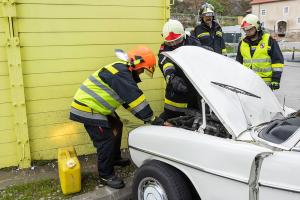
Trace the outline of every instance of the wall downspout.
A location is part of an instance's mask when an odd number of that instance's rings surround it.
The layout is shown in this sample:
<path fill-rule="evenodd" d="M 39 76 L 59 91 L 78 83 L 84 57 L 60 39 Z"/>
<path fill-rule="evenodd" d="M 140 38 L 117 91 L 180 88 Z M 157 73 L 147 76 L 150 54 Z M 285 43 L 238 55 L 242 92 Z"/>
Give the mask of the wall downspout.
<path fill-rule="evenodd" d="M 9 73 L 10 87 L 11 93 L 12 109 L 14 118 L 13 125 L 14 129 L 14 133 L 16 136 L 17 155 L 19 168 L 25 168 L 30 167 L 31 163 L 31 158 L 30 151 L 28 130 L 27 117 L 26 107 L 25 102 L 25 98 L 23 76 L 21 62 L 20 42 L 19 40 L 17 28 L 17 23 L 16 19 L 17 15 L 16 10 L 16 4 L 15 0 L 2 0 L 0 5 L 1 5 L 3 11 L 3 15 L 5 19 L 5 27 L 4 27 L 7 43 L 6 47 L 8 68 Z"/>

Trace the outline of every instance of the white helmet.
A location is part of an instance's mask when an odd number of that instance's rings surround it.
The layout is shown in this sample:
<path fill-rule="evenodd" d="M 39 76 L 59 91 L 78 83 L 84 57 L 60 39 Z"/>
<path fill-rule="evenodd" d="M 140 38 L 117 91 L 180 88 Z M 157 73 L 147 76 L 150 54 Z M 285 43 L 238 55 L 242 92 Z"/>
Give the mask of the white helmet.
<path fill-rule="evenodd" d="M 249 14 L 245 16 L 242 21 L 241 25 L 241 29 L 245 30 L 249 30 L 254 27 L 256 27 L 256 30 L 259 31 L 260 29 L 260 24 L 259 19 L 256 15 L 250 14 Z"/>
<path fill-rule="evenodd" d="M 178 20 L 174 20 L 170 19 L 164 24 L 163 28 L 163 32 L 162 32 L 165 44 L 169 46 L 174 46 L 180 43 L 184 40 L 185 36 L 185 33 L 183 25 Z"/>
<path fill-rule="evenodd" d="M 207 3 L 204 3 L 201 7 L 199 12 L 199 16 L 214 16 L 214 8 L 211 4 Z"/>

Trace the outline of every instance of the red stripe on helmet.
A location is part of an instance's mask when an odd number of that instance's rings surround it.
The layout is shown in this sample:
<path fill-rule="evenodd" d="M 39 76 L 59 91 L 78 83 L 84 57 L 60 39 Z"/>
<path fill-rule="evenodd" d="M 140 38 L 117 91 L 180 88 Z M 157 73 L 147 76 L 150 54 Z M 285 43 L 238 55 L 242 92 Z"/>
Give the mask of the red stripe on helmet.
<path fill-rule="evenodd" d="M 244 21 L 241 26 L 241 28 L 247 27 L 252 25 L 246 21 Z"/>
<path fill-rule="evenodd" d="M 181 37 L 182 34 L 177 34 L 173 32 L 168 33 L 170 34 L 165 38 L 165 40 L 170 41 L 178 39 L 180 37 Z"/>

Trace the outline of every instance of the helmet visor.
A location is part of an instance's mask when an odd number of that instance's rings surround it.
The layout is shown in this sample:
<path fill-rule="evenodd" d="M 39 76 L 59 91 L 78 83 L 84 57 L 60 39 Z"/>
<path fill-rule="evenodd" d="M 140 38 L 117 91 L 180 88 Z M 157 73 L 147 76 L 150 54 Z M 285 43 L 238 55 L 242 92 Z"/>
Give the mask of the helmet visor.
<path fill-rule="evenodd" d="M 249 26 L 242 27 L 242 30 L 245 32 L 250 30 L 256 26 L 251 25 Z"/>
<path fill-rule="evenodd" d="M 209 16 L 213 17 L 214 15 L 214 13 L 212 12 L 206 12 L 208 13 L 203 13 L 202 16 Z"/>

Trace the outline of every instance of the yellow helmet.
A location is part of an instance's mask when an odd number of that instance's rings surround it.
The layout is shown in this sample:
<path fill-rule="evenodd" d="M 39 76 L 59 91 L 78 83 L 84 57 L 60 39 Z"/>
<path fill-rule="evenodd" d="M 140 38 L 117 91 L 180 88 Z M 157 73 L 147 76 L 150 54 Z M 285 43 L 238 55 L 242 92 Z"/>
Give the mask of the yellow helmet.
<path fill-rule="evenodd" d="M 162 33 L 164 40 L 165 44 L 169 46 L 174 46 L 180 43 L 184 40 L 185 36 L 185 33 L 183 25 L 177 20 L 173 20 L 171 19 L 167 21 L 163 27 L 163 31 Z"/>

